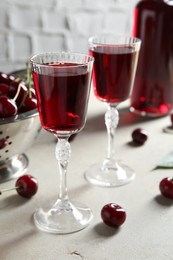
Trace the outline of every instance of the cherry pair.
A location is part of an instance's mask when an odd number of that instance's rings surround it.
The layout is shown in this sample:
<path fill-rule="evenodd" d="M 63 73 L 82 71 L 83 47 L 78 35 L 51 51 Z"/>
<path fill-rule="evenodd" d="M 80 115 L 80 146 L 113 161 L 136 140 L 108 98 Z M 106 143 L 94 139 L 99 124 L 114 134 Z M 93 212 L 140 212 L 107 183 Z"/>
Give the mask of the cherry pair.
<path fill-rule="evenodd" d="M 23 113 L 31 110 L 37 108 L 37 101 L 34 88 L 31 85 L 31 73 L 28 67 L 27 70 L 27 78 L 26 82 L 19 78 L 15 78 L 11 75 L 6 74 L 2 72 L 0 72 L 0 118 L 5 118 L 14 116 L 18 114 L 19 113 Z"/>

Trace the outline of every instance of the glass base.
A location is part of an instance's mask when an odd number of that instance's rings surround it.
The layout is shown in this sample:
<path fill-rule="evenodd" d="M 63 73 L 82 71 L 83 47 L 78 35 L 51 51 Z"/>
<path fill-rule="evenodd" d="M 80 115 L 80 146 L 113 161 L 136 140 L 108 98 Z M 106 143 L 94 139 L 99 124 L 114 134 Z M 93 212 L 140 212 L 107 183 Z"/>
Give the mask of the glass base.
<path fill-rule="evenodd" d="M 37 228 L 43 231 L 50 233 L 60 234 L 64 234 L 76 232 L 87 227 L 91 220 L 93 216 L 92 211 L 87 207 L 82 204 L 68 202 L 68 208 L 67 206 L 67 202 L 66 205 L 62 205 L 62 201 L 58 201 L 51 209 L 49 204 L 48 205 L 42 208 L 37 209 L 35 213 L 34 214 L 34 221 Z"/>
<path fill-rule="evenodd" d="M 90 183 L 98 186 L 107 187 L 112 187 L 121 186 L 126 184 L 130 182 L 135 178 L 135 174 L 133 170 L 129 167 L 123 164 L 119 163 L 114 163 L 114 165 L 110 165 L 108 166 L 103 163 L 104 164 L 95 164 L 90 167 L 85 173 L 84 176 L 86 180 Z"/>

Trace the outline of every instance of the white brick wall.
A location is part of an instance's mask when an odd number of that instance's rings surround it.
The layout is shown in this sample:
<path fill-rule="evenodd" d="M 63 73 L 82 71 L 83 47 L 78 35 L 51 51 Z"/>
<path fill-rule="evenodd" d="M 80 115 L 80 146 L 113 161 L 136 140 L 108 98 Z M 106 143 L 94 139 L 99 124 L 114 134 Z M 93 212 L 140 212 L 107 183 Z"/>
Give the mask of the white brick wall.
<path fill-rule="evenodd" d="M 13 70 L 24 68 L 27 60 L 34 54 L 39 52 L 64 50 L 82 52 L 88 53 L 88 46 L 87 41 L 89 36 L 103 32 L 110 32 L 120 34 L 131 34 L 132 20 L 132 12 L 137 0 L 7 0 L 0 0 L 0 71 L 9 72 Z"/>

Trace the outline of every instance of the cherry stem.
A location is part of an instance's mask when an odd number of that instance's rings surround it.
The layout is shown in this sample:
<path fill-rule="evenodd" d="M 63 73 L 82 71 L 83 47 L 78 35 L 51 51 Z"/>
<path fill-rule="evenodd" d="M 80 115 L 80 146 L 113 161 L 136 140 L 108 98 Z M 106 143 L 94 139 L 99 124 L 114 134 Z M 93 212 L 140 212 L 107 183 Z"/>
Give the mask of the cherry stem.
<path fill-rule="evenodd" d="M 28 92 L 24 95 L 22 100 L 19 106 L 19 111 L 20 109 L 23 105 L 27 96 L 29 95 L 29 99 L 30 98 L 32 97 L 31 86 L 31 70 L 28 63 L 27 64 L 27 74 L 26 85 L 28 89 Z M 14 98 L 15 100 L 13 101 L 15 101 L 19 94 L 21 86 L 20 88 L 20 84 L 19 84 L 17 92 Z"/>
<path fill-rule="evenodd" d="M 26 84 L 28 87 L 29 98 L 32 98 L 31 85 L 31 69 L 29 65 L 29 63 L 27 63 L 26 67 L 27 65 L 27 77 Z"/>
<path fill-rule="evenodd" d="M 21 186 L 15 186 L 17 187 L 9 188 L 8 188 L 0 190 L 0 195 L 2 195 L 2 193 L 14 190 L 21 188 Z"/>
<path fill-rule="evenodd" d="M 28 89 L 28 91 L 23 97 L 22 101 L 19 106 L 19 110 L 23 105 L 27 96 L 29 95 L 29 98 L 32 98 L 31 85 L 31 70 L 28 63 L 27 64 L 27 74 L 26 85 Z M 14 103 L 19 95 L 21 89 L 21 85 L 24 83 L 20 82 L 18 86 L 18 88 L 16 94 L 13 99 Z M 15 80 L 18 81 L 21 79 L 19 78 L 17 79 Z"/>
<path fill-rule="evenodd" d="M 18 88 L 16 94 L 13 99 L 14 103 L 15 102 L 20 92 L 21 87 L 22 83 L 20 82 L 18 86 Z"/>
<path fill-rule="evenodd" d="M 25 100 L 28 95 L 28 91 L 23 97 L 21 102 L 19 106 L 19 111 L 20 109 L 23 105 Z"/>
<path fill-rule="evenodd" d="M 20 79 L 22 78 L 18 77 L 16 79 L 15 77 L 15 82 L 18 82 L 22 80 Z"/>

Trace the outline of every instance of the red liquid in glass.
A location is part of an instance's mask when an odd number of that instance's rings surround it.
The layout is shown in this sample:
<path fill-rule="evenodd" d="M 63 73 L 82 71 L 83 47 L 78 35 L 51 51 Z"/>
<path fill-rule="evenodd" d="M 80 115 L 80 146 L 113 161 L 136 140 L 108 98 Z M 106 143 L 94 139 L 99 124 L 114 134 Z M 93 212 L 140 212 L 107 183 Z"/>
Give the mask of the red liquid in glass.
<path fill-rule="evenodd" d="M 91 73 L 87 71 L 87 66 L 83 65 L 66 63 L 60 64 L 48 64 L 44 74 L 42 69 L 42 74 L 38 74 L 33 71 L 33 77 L 35 85 L 38 101 L 38 106 L 40 118 L 42 125 L 46 130 L 55 132 L 58 131 L 73 131 L 80 130 L 84 126 L 87 109 L 88 105 L 90 76 Z M 73 65 L 73 67 L 69 66 Z"/>
<path fill-rule="evenodd" d="M 134 77 L 138 53 L 132 47 L 128 46 L 113 46 L 98 46 L 93 48 L 90 53 L 95 59 L 94 67 L 93 72 L 93 76 L 94 90 L 96 97 L 102 101 L 109 103 L 119 103 L 125 100 L 129 97 Z"/>
<path fill-rule="evenodd" d="M 142 42 L 134 86 L 131 98 L 131 111 L 135 111 L 145 115 L 146 114 L 150 116 L 161 116 L 170 113 L 173 107 L 173 6 L 167 4 L 162 0 L 152 1 L 147 1 L 143 0 L 137 5 L 134 14 L 134 35 L 142 40 Z"/>

